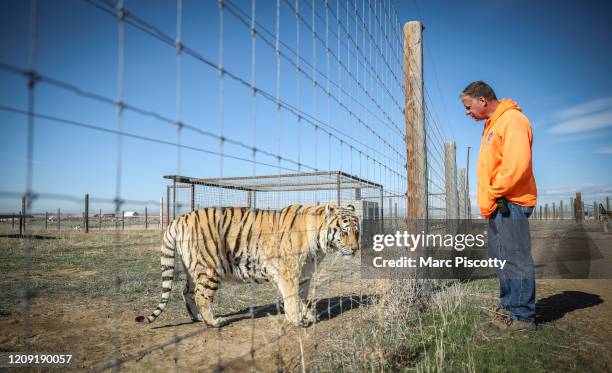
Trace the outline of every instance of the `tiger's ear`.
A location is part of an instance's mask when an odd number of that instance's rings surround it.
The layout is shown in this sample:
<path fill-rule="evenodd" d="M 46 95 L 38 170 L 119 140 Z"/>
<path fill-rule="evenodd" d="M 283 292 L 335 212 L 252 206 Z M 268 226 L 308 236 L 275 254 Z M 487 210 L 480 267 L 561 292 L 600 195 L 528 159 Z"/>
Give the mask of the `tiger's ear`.
<path fill-rule="evenodd" d="M 347 209 L 348 209 L 353 212 L 355 212 L 355 207 L 353 205 L 349 204 L 348 206 L 347 204 Z"/>
<path fill-rule="evenodd" d="M 329 219 L 333 216 L 333 212 L 332 207 L 328 204 L 326 204 L 325 207 L 325 216 L 328 220 Z"/>

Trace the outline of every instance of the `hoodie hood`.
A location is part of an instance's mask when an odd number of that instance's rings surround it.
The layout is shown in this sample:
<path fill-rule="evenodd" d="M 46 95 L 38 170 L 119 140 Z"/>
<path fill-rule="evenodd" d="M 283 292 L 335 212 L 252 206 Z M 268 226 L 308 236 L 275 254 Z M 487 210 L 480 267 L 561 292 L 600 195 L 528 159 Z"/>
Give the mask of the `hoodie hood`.
<path fill-rule="evenodd" d="M 491 116 L 485 123 L 485 129 L 490 125 L 496 121 L 502 114 L 509 110 L 517 110 L 522 113 L 522 111 L 518 104 L 514 100 L 510 99 L 501 99 L 497 108 Z"/>

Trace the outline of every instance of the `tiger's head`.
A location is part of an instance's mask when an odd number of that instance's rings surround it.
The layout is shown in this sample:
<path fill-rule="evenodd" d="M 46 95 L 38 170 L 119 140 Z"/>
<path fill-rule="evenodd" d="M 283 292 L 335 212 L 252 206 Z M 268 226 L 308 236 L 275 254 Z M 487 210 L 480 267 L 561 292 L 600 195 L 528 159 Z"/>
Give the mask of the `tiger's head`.
<path fill-rule="evenodd" d="M 346 207 L 327 205 L 325 210 L 327 223 L 327 240 L 329 248 L 338 250 L 339 254 L 344 255 L 353 255 L 359 248 L 359 240 L 360 236 L 359 229 L 359 219 L 355 212 L 354 206 L 350 205 Z"/>

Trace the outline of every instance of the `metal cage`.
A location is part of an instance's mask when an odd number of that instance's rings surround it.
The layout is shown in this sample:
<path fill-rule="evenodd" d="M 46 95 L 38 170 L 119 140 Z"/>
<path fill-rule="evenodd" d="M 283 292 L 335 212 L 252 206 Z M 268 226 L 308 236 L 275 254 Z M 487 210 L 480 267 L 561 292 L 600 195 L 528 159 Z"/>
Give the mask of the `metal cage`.
<path fill-rule="evenodd" d="M 383 218 L 383 186 L 340 171 L 325 172 L 297 173 L 239 177 L 209 178 L 204 179 L 177 175 L 169 175 L 163 177 L 173 182 L 166 188 L 166 223 L 184 213 L 207 207 L 245 207 L 261 209 L 279 210 L 291 204 L 324 204 L 329 203 L 342 206 L 353 205 L 361 220 L 378 220 Z"/>

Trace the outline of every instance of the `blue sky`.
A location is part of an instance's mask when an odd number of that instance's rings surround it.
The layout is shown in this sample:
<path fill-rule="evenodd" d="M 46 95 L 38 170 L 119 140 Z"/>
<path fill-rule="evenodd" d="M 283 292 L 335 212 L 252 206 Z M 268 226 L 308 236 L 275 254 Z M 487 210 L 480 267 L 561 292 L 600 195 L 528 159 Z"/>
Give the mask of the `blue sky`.
<path fill-rule="evenodd" d="M 253 97 L 248 85 L 253 78 L 258 88 L 275 96 L 277 69 L 273 45 L 275 37 L 260 30 L 255 39 L 255 77 L 252 76 L 252 35 L 236 16 L 225 9 L 223 35 L 220 39 L 218 2 L 184 1 L 180 41 L 204 59 L 218 65 L 221 39 L 224 69 L 243 80 L 243 84 L 227 76 L 220 80 L 218 70 L 184 53 L 180 58 L 180 83 L 177 91 L 177 56 L 174 48 L 127 24 L 125 28 L 125 64 L 123 102 L 158 114 L 171 122 L 178 120 L 196 130 L 183 128 L 178 139 L 175 125 L 131 110 L 124 111 L 123 131 L 137 136 L 122 139 L 120 195 L 125 199 L 156 202 L 165 192 L 163 175 L 180 173 L 188 176 L 207 177 L 268 174 L 278 172 L 276 154 L 281 155 L 281 170 L 339 169 L 384 184 L 391 193 L 403 190 L 401 163 L 403 116 L 396 104 L 402 90 L 393 76 L 402 77 L 402 66 L 394 61 L 399 49 L 399 36 L 389 28 L 391 42 L 383 60 L 369 42 L 350 14 L 347 24 L 352 38 L 359 43 L 376 73 L 346 47 L 350 39 L 342 36 L 340 46 L 332 31 L 338 28 L 331 14 L 329 44 L 351 75 L 331 57 L 329 70 L 331 99 L 326 95 L 327 55 L 320 39 L 312 43 L 310 0 L 297 2 L 304 19 L 297 31 L 295 14 L 287 2 L 281 1 L 280 39 L 311 64 L 300 63 L 302 69 L 317 68 L 317 87 L 291 63 L 281 58 L 279 93 L 283 101 L 316 120 L 300 119 L 285 109 L 278 112 L 274 102 L 260 94 Z M 396 1 L 399 22 L 421 19 L 426 27 L 424 34 L 425 84 L 431 103 L 430 108 L 444 129 L 444 137 L 457 141 L 457 166 L 466 167 L 465 149 L 473 147 L 469 188 L 475 193 L 475 162 L 482 126 L 464 115 L 458 94 L 469 82 L 482 79 L 492 84 L 499 97 L 515 98 L 532 122 L 534 133 L 534 168 L 541 202 L 559 201 L 581 190 L 588 201 L 612 194 L 612 78 L 610 73 L 612 28 L 610 5 L 603 1 L 530 2 L 526 1 Z M 84 1 L 40 1 L 38 7 L 35 71 L 113 101 L 118 97 L 118 19 Z M 117 134 L 36 118 L 34 136 L 33 191 L 80 198 L 85 192 L 96 198 L 114 198 L 117 181 Z M 116 107 L 41 81 L 35 88 L 35 112 L 109 130 L 117 130 Z M 27 117 L 0 109 L 2 192 L 24 192 L 26 179 Z M 0 62 L 26 71 L 29 62 L 29 2 L 6 2 L 0 17 Z M 126 10 L 174 39 L 176 35 L 176 1 L 126 1 Z M 27 80 L 0 68 L 0 105 L 23 110 L 27 108 Z M 255 14 L 260 27 L 273 33 L 276 27 L 275 2 L 258 0 Z M 36 200 L 34 210 L 62 208 L 80 212 L 81 205 L 63 200 Z M 19 201 L 0 197 L 0 211 L 17 211 Z M 232 1 L 236 8 L 251 16 L 251 1 Z M 320 38 L 325 38 L 325 22 L 316 16 L 315 27 Z M 341 17 L 353 9 L 354 2 L 340 3 Z M 146 140 L 142 137 L 184 145 L 179 154 L 176 146 Z M 314 10 L 324 17 L 324 4 L 316 1 Z M 373 28 L 374 37 L 382 41 L 384 32 Z M 359 12 L 370 3 L 356 1 Z M 221 149 L 219 142 L 221 136 L 235 142 L 226 141 Z M 330 11 L 335 12 L 337 3 L 331 0 Z M 251 147 L 262 150 L 253 158 Z M 289 49 L 280 48 L 295 61 Z"/>
<path fill-rule="evenodd" d="M 482 124 L 462 115 L 462 107 L 456 95 L 467 83 L 476 80 L 485 80 L 493 86 L 498 96 L 515 99 L 532 122 L 534 136 L 533 157 L 540 202 L 550 202 L 568 197 L 577 191 L 586 193 L 590 201 L 612 194 L 612 76 L 610 72 L 612 64 L 612 10 L 609 2 L 603 1 L 457 1 L 399 2 L 399 14 L 410 14 L 422 19 L 425 26 L 426 85 L 430 88 L 436 109 L 452 128 L 458 149 L 457 162 L 461 165 L 465 164 L 465 151 L 459 151 L 469 146 L 478 149 Z M 471 171 L 470 178 L 475 182 L 475 174 Z M 435 75 L 440 84 L 438 92 Z"/>

